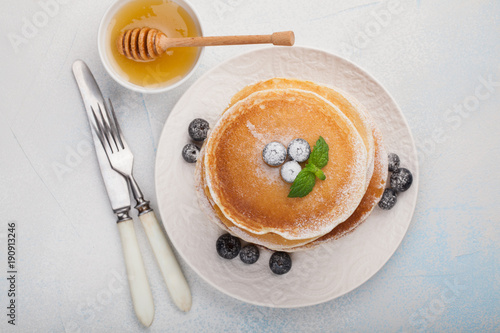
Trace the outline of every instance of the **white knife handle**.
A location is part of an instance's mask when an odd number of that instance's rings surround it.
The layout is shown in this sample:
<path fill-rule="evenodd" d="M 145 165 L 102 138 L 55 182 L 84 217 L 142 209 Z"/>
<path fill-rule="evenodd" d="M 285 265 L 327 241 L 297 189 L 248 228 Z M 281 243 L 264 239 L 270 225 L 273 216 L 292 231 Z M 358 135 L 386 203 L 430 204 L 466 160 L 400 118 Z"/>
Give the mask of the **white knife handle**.
<path fill-rule="evenodd" d="M 166 284 L 171 297 L 174 303 L 181 310 L 186 312 L 190 310 L 192 302 L 190 289 L 178 263 L 173 252 L 168 243 L 165 235 L 159 224 L 154 212 L 152 210 L 139 216 L 144 228 L 156 258 Z"/>
<path fill-rule="evenodd" d="M 144 265 L 137 241 L 132 219 L 120 222 L 117 224 L 121 236 L 122 246 L 126 267 L 128 280 L 134 309 L 139 320 L 144 326 L 149 327 L 152 323 L 154 316 L 154 303 Z"/>

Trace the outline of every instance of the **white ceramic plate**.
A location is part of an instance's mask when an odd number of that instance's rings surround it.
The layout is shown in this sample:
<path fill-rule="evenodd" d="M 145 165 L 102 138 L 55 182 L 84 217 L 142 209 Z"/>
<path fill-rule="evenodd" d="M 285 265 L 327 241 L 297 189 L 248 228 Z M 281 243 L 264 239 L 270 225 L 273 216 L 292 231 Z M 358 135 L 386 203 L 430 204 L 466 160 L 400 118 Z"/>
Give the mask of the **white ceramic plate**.
<path fill-rule="evenodd" d="M 419 173 L 416 149 L 410 130 L 402 113 L 387 91 L 365 71 L 346 60 L 321 50 L 299 47 L 271 47 L 246 53 L 224 62 L 204 75 L 186 91 L 171 113 L 164 127 L 158 147 L 155 172 L 157 199 L 163 223 L 172 243 L 185 261 L 206 281 L 224 293 L 246 302 L 272 307 L 297 307 L 311 305 L 331 300 L 353 290 L 368 280 L 389 260 L 400 244 L 410 224 L 417 198 Z M 187 130 L 190 121 L 198 117 L 206 119 L 213 126 L 233 95 L 248 84 L 275 77 L 293 77 L 340 88 L 356 98 L 371 112 L 383 134 L 387 150 L 398 154 L 404 167 L 412 171 L 414 179 L 412 187 L 398 197 L 398 204 L 391 211 L 383 211 L 377 207 L 366 221 L 351 234 L 312 250 L 291 254 L 293 265 L 290 272 L 278 277 L 270 271 L 268 263 L 271 252 L 263 249 L 259 261 L 252 265 L 244 265 L 240 259 L 226 260 L 219 257 L 215 248 L 216 239 L 224 232 L 206 218 L 198 205 L 194 184 L 194 165 L 184 162 L 181 153 L 183 146 L 190 141 Z"/>

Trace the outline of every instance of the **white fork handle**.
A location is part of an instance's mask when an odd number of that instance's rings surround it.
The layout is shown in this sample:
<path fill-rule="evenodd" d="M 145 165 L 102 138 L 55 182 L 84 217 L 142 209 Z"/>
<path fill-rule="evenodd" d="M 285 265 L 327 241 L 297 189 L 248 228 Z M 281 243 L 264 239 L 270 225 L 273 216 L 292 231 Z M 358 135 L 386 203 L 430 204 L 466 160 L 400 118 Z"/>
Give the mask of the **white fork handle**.
<path fill-rule="evenodd" d="M 168 243 L 165 235 L 159 224 L 154 212 L 154 210 L 139 216 L 156 258 L 166 284 L 171 297 L 174 303 L 181 310 L 186 312 L 190 310 L 192 303 L 192 301 L 190 289 L 178 263 L 173 252 Z"/>
<path fill-rule="evenodd" d="M 132 219 L 118 223 L 118 228 L 121 236 L 122 246 L 126 267 L 128 280 L 134 309 L 139 320 L 144 326 L 149 327 L 152 323 L 154 316 L 154 304 L 152 295 L 142 258 L 139 248 L 134 228 Z"/>

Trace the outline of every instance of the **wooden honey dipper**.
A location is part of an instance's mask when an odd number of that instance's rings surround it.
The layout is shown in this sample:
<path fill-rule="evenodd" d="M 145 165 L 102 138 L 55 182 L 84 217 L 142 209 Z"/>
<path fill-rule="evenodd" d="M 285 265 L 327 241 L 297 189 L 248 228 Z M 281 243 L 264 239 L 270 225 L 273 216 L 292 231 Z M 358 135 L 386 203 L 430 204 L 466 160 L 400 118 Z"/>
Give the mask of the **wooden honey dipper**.
<path fill-rule="evenodd" d="M 198 37 L 170 38 L 159 30 L 146 27 L 127 30 L 121 33 L 117 40 L 117 46 L 119 53 L 132 60 L 137 61 L 150 61 L 155 59 L 164 53 L 168 48 L 175 47 L 187 47 L 206 46 L 227 45 L 258 44 L 271 43 L 275 45 L 293 46 L 295 40 L 293 31 L 276 32 L 270 35 L 253 35 L 231 36 Z"/>

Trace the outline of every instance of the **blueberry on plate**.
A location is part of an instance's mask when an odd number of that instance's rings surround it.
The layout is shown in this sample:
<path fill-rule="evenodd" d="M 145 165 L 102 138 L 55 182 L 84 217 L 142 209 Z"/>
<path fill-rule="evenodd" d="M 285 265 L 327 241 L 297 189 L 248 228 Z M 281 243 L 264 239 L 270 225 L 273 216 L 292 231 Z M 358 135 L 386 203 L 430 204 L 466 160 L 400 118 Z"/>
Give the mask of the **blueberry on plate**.
<path fill-rule="evenodd" d="M 186 162 L 190 163 L 194 163 L 196 162 L 199 155 L 200 149 L 196 145 L 192 144 L 187 144 L 183 147 L 182 152 L 182 156 Z"/>
<path fill-rule="evenodd" d="M 284 252 L 276 252 L 271 255 L 269 263 L 270 268 L 273 273 L 280 275 L 284 274 L 290 271 L 290 270 L 292 266 L 292 262 L 290 257 L 288 253 Z"/>
<path fill-rule="evenodd" d="M 202 141 L 206 139 L 209 128 L 209 123 L 205 120 L 200 118 L 196 118 L 189 124 L 188 131 L 189 135 L 193 140 L 198 141 Z"/>
<path fill-rule="evenodd" d="M 307 161 L 310 155 L 311 151 L 310 145 L 309 144 L 306 140 L 299 138 L 292 140 L 289 144 L 287 150 L 287 152 L 291 159 L 299 163 Z"/>
<path fill-rule="evenodd" d="M 400 159 L 398 155 L 394 153 L 389 153 L 388 156 L 388 167 L 389 171 L 393 172 L 397 170 L 399 168 L 400 164 Z"/>
<path fill-rule="evenodd" d="M 388 188 L 386 189 L 385 189 L 381 199 L 378 204 L 381 209 L 385 210 L 389 210 L 393 208 L 397 201 L 397 192 L 392 189 Z"/>
<path fill-rule="evenodd" d="M 281 168 L 280 173 L 283 180 L 288 183 L 293 183 L 295 179 L 302 169 L 302 168 L 298 162 L 294 161 L 287 161 Z"/>
<path fill-rule="evenodd" d="M 271 142 L 266 145 L 263 150 L 262 154 L 264 162 L 270 166 L 278 166 L 282 165 L 285 161 L 287 156 L 287 151 L 286 147 L 282 144 L 278 142 Z"/>
<path fill-rule="evenodd" d="M 403 192 L 407 190 L 411 187 L 413 179 L 413 177 L 411 173 L 408 169 L 404 168 L 399 168 L 399 169 L 395 171 L 391 174 L 390 181 L 390 187 L 395 190 L 399 192 Z"/>
<path fill-rule="evenodd" d="M 241 244 L 239 239 L 229 234 L 224 234 L 217 239 L 216 246 L 217 251 L 220 256 L 225 259 L 232 259 L 236 257 L 239 253 L 241 248 Z"/>
<path fill-rule="evenodd" d="M 258 260 L 260 255 L 258 247 L 252 244 L 249 244 L 241 249 L 240 255 L 240 259 L 246 264 L 254 264 Z"/>

